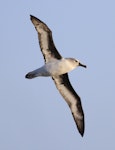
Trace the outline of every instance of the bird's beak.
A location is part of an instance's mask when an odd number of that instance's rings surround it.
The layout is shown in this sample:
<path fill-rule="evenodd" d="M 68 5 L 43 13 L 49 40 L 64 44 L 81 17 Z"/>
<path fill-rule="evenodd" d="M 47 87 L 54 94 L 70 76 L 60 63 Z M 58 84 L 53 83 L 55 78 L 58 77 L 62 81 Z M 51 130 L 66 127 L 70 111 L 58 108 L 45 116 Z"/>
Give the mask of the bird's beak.
<path fill-rule="evenodd" d="M 81 66 L 85 68 L 88 67 L 86 65 L 79 63 L 79 66 Z"/>

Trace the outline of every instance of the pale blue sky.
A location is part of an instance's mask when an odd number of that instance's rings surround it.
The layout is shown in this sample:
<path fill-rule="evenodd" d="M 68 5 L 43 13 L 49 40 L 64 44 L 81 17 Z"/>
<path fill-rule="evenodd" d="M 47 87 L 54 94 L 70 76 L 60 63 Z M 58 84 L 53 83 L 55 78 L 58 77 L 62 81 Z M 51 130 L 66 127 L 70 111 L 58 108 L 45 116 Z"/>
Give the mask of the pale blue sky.
<path fill-rule="evenodd" d="M 64 150 L 62 149 L 71 150 L 96 150 L 102 149 L 106 150 L 111 149 L 111 150 L 115 149 L 115 67 L 115 0 L 94 0 L 96 1 L 88 0 L 81 0 L 83 1 L 73 0 L 69 1 L 65 0 L 31 0 L 25 1 L 21 0 L 17 1 L 13 0 L 8 1 L 4 0 L 0 5 L 0 62 L 0 76 L 1 80 L 0 89 L 1 92 L 0 97 L 0 150 Z M 26 73 L 41 66 L 44 62 L 39 46 L 36 32 L 30 20 L 29 14 L 34 15 L 45 22 L 53 32 L 53 37 L 57 48 L 63 57 L 73 57 L 78 59 L 83 63 L 87 65 L 87 69 L 81 68 L 76 69 L 69 74 L 70 79 L 73 86 L 77 93 L 80 95 L 85 114 L 86 127 L 83 139 L 78 132 L 68 106 L 58 92 L 53 82 L 50 78 L 37 78 L 33 80 L 28 80 L 24 77 Z"/>

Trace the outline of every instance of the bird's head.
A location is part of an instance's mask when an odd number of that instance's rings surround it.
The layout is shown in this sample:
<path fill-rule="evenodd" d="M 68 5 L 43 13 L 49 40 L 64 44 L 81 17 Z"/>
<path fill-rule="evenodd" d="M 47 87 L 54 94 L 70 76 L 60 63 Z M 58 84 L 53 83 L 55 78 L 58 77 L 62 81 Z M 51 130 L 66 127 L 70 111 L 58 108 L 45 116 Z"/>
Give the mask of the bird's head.
<path fill-rule="evenodd" d="M 80 66 L 86 68 L 87 66 L 83 64 L 78 60 L 73 58 L 69 58 L 69 59 L 71 62 L 75 67 Z"/>

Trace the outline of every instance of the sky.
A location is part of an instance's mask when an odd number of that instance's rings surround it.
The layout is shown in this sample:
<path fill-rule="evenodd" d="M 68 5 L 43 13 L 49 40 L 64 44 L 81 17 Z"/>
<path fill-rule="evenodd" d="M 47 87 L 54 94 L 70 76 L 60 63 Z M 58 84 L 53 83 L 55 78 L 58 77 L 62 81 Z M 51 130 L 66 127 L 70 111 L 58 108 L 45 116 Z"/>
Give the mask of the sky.
<path fill-rule="evenodd" d="M 115 87 L 115 0 L 98 0 L 94 1 L 90 0 L 81 0 L 83 1 L 73 0 L 69 1 L 65 0 L 47 0 L 49 1 L 41 0 L 16 1 L 14 0 L 7 1 L 3 0 L 0 5 L 0 67 L 0 94 L 0 149 L 3 150 L 51 150 L 60 150 L 81 149 L 79 150 L 115 149 Z M 80 60 L 83 63 L 87 65 L 87 69 L 80 67 L 69 73 L 69 78 L 74 88 L 81 98 L 85 116 L 85 130 L 84 137 L 81 137 L 77 129 L 68 106 L 57 90 L 51 78 L 40 77 L 32 80 L 25 79 L 25 74 L 42 66 L 44 62 L 39 46 L 36 32 L 30 20 L 30 14 L 36 16 L 47 24 L 52 31 L 55 44 L 57 48 L 63 57 L 73 57 Z"/>

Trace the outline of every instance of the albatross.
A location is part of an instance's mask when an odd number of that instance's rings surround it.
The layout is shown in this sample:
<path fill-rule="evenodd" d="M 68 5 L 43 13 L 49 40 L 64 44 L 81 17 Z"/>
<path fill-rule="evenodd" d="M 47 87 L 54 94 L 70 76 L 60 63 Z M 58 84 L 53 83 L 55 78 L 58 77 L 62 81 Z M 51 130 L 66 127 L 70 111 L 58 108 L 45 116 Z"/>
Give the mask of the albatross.
<path fill-rule="evenodd" d="M 37 18 L 31 15 L 30 14 L 30 18 L 38 34 L 39 43 L 45 62 L 45 64 L 41 67 L 26 74 L 25 78 L 32 79 L 36 77 L 42 76 L 47 77 L 51 77 L 53 80 L 58 90 L 67 103 L 70 109 L 77 127 L 80 134 L 83 136 L 84 132 L 85 125 L 83 108 L 82 107 L 81 100 L 80 98 L 73 88 L 69 80 L 68 76 L 68 72 L 69 72 L 79 66 L 87 68 L 86 67 L 86 65 L 82 64 L 80 61 L 73 58 L 63 58 L 57 50 L 53 41 L 52 32 L 49 28 L 44 22 Z"/>

